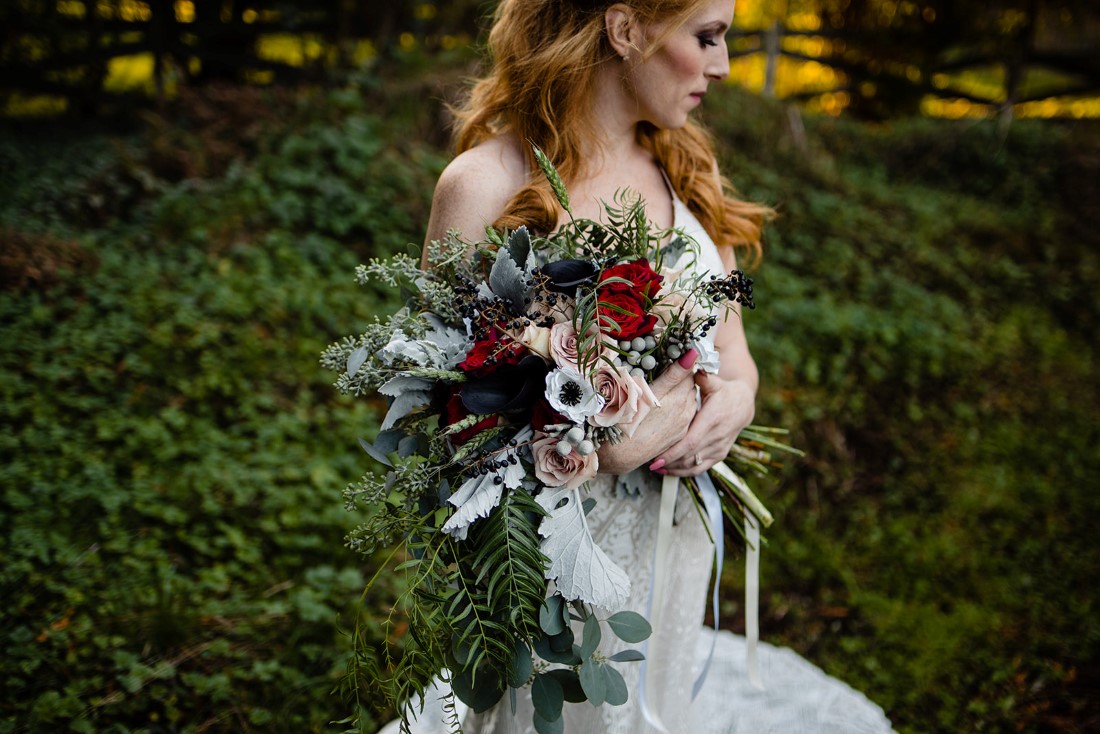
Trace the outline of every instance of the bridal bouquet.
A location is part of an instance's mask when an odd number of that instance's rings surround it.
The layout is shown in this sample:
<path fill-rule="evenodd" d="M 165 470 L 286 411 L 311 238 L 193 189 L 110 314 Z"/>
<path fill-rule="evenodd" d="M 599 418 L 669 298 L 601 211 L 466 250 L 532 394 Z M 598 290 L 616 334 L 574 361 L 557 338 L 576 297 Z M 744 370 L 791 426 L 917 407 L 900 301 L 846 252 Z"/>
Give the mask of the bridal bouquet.
<path fill-rule="evenodd" d="M 531 685 L 538 732 L 561 732 L 563 702 L 623 705 L 628 687 L 614 665 L 643 659 L 641 651 L 629 649 L 608 657 L 600 654 L 601 620 L 625 643 L 641 643 L 651 632 L 643 616 L 622 609 L 631 580 L 594 542 L 587 527 L 585 484 L 597 475 L 600 447 L 629 438 L 658 401 L 649 385 L 673 361 L 694 347 L 702 369 L 717 370 L 718 355 L 705 337 L 735 302 L 752 309 L 752 283 L 739 270 L 725 277 L 697 275 L 676 264 L 692 258 L 694 242 L 650 228 L 641 202 L 622 195 L 606 208 L 609 224 L 574 220 L 550 237 L 534 237 L 523 227 L 507 234 L 488 229 L 486 240 L 470 244 L 454 232 L 427 247 L 426 268 L 404 254 L 358 267 L 358 282 L 381 281 L 402 291 L 405 307 L 325 350 L 321 364 L 340 372 L 335 386 L 345 394 L 386 396 L 390 405 L 374 442 L 359 442 L 386 470 L 383 476 L 367 476 L 344 491 L 349 508 L 364 507 L 368 518 L 347 537 L 351 547 L 367 554 L 392 546 L 393 567 L 410 581 L 393 609 L 409 622 L 401 656 L 357 654 L 354 663 L 408 723 L 407 703 L 421 697 L 436 680 L 448 682 L 454 696 L 476 711 L 486 710 L 508 692 L 515 706 L 516 688 Z M 715 475 L 728 516 L 739 519 L 749 512 L 768 525 L 771 517 L 736 474 L 723 465 Z M 535 152 L 564 209 L 572 216 L 564 185 L 545 157 Z M 736 455 L 759 466 L 761 443 L 744 440 Z M 452 698 L 447 709 L 458 723 Z"/>

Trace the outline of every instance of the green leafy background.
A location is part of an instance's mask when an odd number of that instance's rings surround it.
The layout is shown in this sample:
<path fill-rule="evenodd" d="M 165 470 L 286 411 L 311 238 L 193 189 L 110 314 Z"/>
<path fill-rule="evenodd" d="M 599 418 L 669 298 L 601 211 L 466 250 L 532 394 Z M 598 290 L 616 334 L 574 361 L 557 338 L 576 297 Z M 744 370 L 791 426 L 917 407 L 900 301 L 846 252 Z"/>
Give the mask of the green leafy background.
<path fill-rule="evenodd" d="M 402 625 L 382 625 L 402 578 L 385 578 L 365 600 L 359 594 L 373 568 L 341 545 L 357 519 L 344 511 L 339 492 L 371 466 L 354 437 L 372 435 L 378 404 L 338 397 L 316 360 L 323 347 L 393 305 L 389 293 L 353 284 L 354 265 L 420 241 L 435 178 L 448 158 L 432 87 L 406 78 L 383 95 L 376 84 L 319 90 L 191 93 L 129 130 L 75 125 L 7 126 L 0 134 L 0 559 L 0 732 L 335 732 L 351 705 L 335 694 L 350 653 L 348 630 L 400 646 Z M 727 88 L 707 97 L 707 121 L 718 137 L 723 166 L 744 194 L 779 208 L 756 279 L 757 308 L 745 321 L 763 378 L 758 421 L 789 426 L 809 456 L 761 491 L 777 518 L 763 558 L 763 638 L 792 647 L 882 704 L 901 732 L 1086 731 L 1100 724 L 1097 601 L 1100 405 L 1093 362 L 1098 321 L 1098 131 L 1082 123 L 1014 123 L 1003 136 L 992 122 L 905 120 L 878 126 L 807 117 L 801 146 L 786 108 Z M 739 563 L 732 562 L 723 585 L 723 626 L 741 625 Z M 393 712 L 373 710 L 370 690 L 360 695 L 367 732 Z"/>

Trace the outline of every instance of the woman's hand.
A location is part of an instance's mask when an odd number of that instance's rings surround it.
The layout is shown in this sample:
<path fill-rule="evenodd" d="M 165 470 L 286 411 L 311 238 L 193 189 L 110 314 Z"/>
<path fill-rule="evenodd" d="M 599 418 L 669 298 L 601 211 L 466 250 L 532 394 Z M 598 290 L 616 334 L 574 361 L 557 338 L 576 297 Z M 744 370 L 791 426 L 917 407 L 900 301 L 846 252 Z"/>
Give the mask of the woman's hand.
<path fill-rule="evenodd" d="M 755 391 L 753 385 L 742 379 L 730 379 L 698 372 L 694 382 L 699 385 L 702 403 L 683 438 L 660 454 L 649 467 L 656 472 L 676 476 L 697 476 L 725 458 L 741 430 L 752 421 L 755 411 Z"/>
<path fill-rule="evenodd" d="M 680 360 L 668 366 L 665 370 L 650 386 L 660 405 L 653 408 L 639 424 L 633 436 L 617 444 L 605 443 L 599 450 L 599 471 L 603 473 L 624 474 L 644 464 L 684 439 L 696 414 L 697 403 L 695 382 L 692 378 L 692 369 L 698 352 L 690 349 Z"/>

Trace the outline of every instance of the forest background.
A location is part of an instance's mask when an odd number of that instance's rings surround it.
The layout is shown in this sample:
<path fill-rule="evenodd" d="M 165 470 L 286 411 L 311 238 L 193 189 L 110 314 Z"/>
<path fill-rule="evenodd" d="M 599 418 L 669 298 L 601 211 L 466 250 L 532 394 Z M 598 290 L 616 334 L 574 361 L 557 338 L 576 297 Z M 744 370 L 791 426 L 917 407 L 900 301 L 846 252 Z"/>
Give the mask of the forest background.
<path fill-rule="evenodd" d="M 353 285 L 354 265 L 421 241 L 434 180 L 449 157 L 446 107 L 477 68 L 485 2 L 358 4 L 16 1 L 0 12 L 0 264 L 0 732 L 338 732 L 356 718 L 367 733 L 393 713 L 373 707 L 370 689 L 348 674 L 353 627 L 375 645 L 400 649 L 404 628 L 386 621 L 402 578 L 389 578 L 361 599 L 376 563 L 341 546 L 357 517 L 344 511 L 340 490 L 372 466 L 354 438 L 372 433 L 380 404 L 339 398 L 316 363 L 321 348 L 395 305 L 394 293 Z M 917 2 L 740 2 L 733 83 L 708 96 L 703 119 L 716 134 L 723 168 L 745 196 L 779 208 L 756 278 L 759 305 L 745 322 L 762 374 L 758 420 L 789 427 L 807 456 L 760 490 L 777 517 L 763 559 L 762 625 L 766 641 L 790 646 L 880 703 L 901 732 L 1086 732 L 1100 728 L 1099 544 L 1100 396 L 1094 365 L 1100 301 L 1100 137 L 1096 109 L 1095 15 L 1083 1 Z M 723 585 L 722 625 L 742 626 L 740 565 L 733 553 Z M 780 63 L 769 71 L 763 50 L 775 28 L 853 33 L 783 38 Z"/>

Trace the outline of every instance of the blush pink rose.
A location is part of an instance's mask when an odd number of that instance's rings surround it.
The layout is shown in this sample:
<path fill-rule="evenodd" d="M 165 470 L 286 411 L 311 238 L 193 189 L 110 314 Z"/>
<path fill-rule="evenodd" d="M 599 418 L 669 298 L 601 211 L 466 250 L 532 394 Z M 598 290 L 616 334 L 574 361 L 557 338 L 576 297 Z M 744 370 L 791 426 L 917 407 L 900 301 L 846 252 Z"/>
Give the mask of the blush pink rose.
<path fill-rule="evenodd" d="M 602 427 L 619 426 L 623 424 L 632 424 L 639 409 L 641 394 L 638 384 L 629 374 L 624 374 L 619 368 L 603 363 L 597 370 L 592 379 L 593 386 L 605 399 L 604 408 L 598 413 L 588 418 L 589 423 Z"/>
<path fill-rule="evenodd" d="M 550 329 L 549 344 L 549 351 L 551 359 L 560 367 L 568 367 L 579 371 L 578 360 L 581 340 L 571 322 L 557 323 Z M 594 353 L 594 359 L 598 360 L 604 352 L 601 338 Z M 593 333 L 598 335 L 598 330 L 593 330 Z"/>
<path fill-rule="evenodd" d="M 563 487 L 575 489 L 596 476 L 598 465 L 597 453 L 594 451 L 584 457 L 574 449 L 564 456 L 558 453 L 557 446 L 559 439 L 553 436 L 536 431 L 532 446 L 533 460 L 536 478 L 548 487 Z"/>

